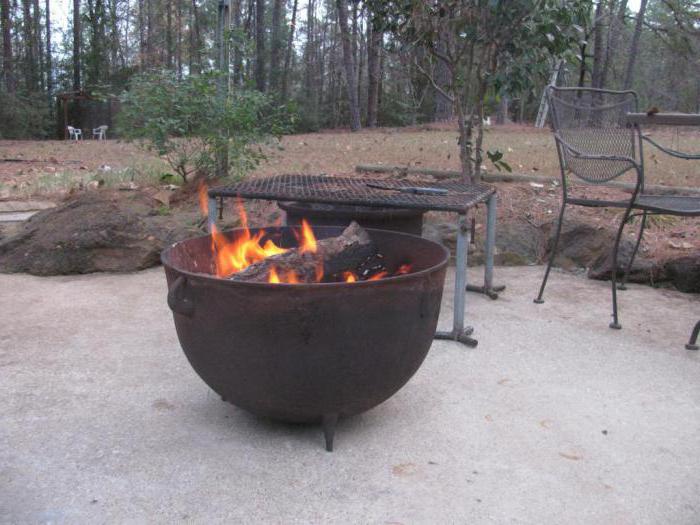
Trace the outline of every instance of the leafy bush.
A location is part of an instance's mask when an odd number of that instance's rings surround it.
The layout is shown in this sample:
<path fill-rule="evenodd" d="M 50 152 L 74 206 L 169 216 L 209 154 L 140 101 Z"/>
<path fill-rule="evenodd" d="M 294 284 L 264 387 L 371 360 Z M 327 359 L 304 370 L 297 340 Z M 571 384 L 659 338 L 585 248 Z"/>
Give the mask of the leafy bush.
<path fill-rule="evenodd" d="M 50 113 L 46 97 L 40 94 L 28 95 L 12 94 L 0 90 L 0 139 L 7 139 L 48 138 L 52 124 Z"/>
<path fill-rule="evenodd" d="M 285 107 L 275 107 L 266 96 L 259 92 L 247 90 L 233 90 L 224 102 L 217 95 L 218 74 L 195 75 L 179 80 L 169 72 L 140 75 L 133 78 L 129 90 L 122 97 L 123 105 L 117 119 L 118 130 L 126 139 L 143 140 L 144 145 L 162 156 L 186 183 L 195 172 L 210 177 L 216 172 L 217 158 L 224 154 L 228 155 L 229 175 L 240 176 L 256 166 L 264 156 L 259 146 L 262 142 L 286 132 L 291 121 Z"/>

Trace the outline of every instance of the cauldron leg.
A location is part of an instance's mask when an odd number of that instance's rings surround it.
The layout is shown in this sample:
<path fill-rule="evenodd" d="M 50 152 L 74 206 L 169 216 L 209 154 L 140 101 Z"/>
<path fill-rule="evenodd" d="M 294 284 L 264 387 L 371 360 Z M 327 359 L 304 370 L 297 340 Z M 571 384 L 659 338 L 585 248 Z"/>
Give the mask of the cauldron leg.
<path fill-rule="evenodd" d="M 336 426 L 338 419 L 338 414 L 325 414 L 322 421 L 324 435 L 325 439 L 326 449 L 329 453 L 333 451 L 333 443 Z"/>

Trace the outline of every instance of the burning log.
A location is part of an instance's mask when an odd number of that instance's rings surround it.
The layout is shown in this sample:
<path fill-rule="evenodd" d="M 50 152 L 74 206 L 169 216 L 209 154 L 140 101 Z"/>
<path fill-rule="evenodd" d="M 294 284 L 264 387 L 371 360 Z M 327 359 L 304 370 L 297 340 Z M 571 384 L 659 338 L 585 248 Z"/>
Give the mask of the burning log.
<path fill-rule="evenodd" d="M 283 253 L 267 257 L 232 275 L 230 279 L 234 281 L 255 282 L 273 282 L 304 283 L 321 282 L 324 276 L 342 275 L 344 272 L 354 270 L 368 260 L 377 256 L 377 250 L 368 233 L 355 222 L 352 222 L 340 236 L 316 241 L 312 246 L 303 246 L 290 249 Z"/>

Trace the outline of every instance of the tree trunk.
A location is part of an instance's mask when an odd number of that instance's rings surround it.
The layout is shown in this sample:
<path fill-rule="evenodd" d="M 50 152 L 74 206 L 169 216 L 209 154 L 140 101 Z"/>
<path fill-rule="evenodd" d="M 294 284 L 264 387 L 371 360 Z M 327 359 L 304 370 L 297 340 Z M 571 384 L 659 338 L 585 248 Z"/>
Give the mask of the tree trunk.
<path fill-rule="evenodd" d="M 255 72 L 256 90 L 263 92 L 266 90 L 265 48 L 265 0 L 256 0 L 255 27 L 255 39 L 256 43 L 255 62 Z"/>
<path fill-rule="evenodd" d="M 45 85 L 43 73 L 45 68 L 45 64 L 41 31 L 41 11 L 39 5 L 39 0 L 33 0 L 33 22 L 32 26 L 33 32 L 33 44 L 36 51 L 36 61 L 35 68 L 38 64 L 38 72 L 35 78 L 35 87 L 37 80 L 42 92 L 45 88 Z"/>
<path fill-rule="evenodd" d="M 154 64 L 154 47 L 153 43 L 154 35 L 154 26 L 153 7 L 152 5 L 154 0 L 146 0 L 146 38 L 145 42 L 146 50 L 146 63 L 151 68 Z"/>
<path fill-rule="evenodd" d="M 0 7 L 0 19 L 2 23 L 3 41 L 3 74 L 6 91 L 12 94 L 16 92 L 16 81 L 13 67 L 14 63 L 11 33 L 11 27 L 10 4 L 9 0 L 2 0 Z"/>
<path fill-rule="evenodd" d="M 197 0 L 192 0 L 191 8 L 192 24 L 190 31 L 190 72 L 194 74 L 201 74 L 201 54 L 200 50 L 201 44 L 199 19 L 197 3 Z"/>
<path fill-rule="evenodd" d="M 235 35 L 233 45 L 233 85 L 240 86 L 243 82 L 243 64 L 242 49 L 240 44 L 241 19 L 241 4 L 242 0 L 234 0 L 232 7 L 233 26 L 235 31 Z"/>
<path fill-rule="evenodd" d="M 145 43 L 145 33 L 144 0 L 138 0 L 138 16 L 137 20 L 138 26 L 138 34 L 139 56 L 139 66 L 141 70 L 145 69 L 145 54 L 146 50 Z"/>
<path fill-rule="evenodd" d="M 585 82 L 585 78 L 587 70 L 586 54 L 587 48 L 586 40 L 584 39 L 583 43 L 580 46 L 579 50 L 580 59 L 579 70 L 578 87 L 584 87 Z"/>
<path fill-rule="evenodd" d="M 182 63 L 182 0 L 177 0 L 176 7 L 176 48 L 175 55 L 177 76 L 178 80 L 182 79 L 183 72 Z"/>
<path fill-rule="evenodd" d="M 498 110 L 497 112 L 496 123 L 500 125 L 508 124 L 510 122 L 509 113 L 509 97 L 505 94 L 500 97 Z"/>
<path fill-rule="evenodd" d="M 347 4 L 346 0 L 336 0 L 337 13 L 342 42 L 343 52 L 343 57 L 351 122 L 350 123 L 352 131 L 357 131 L 361 128 L 359 107 L 357 93 L 355 66 L 353 60 L 351 36 L 348 26 L 347 15 Z"/>
<path fill-rule="evenodd" d="M 32 92 L 36 89 L 36 72 L 35 49 L 35 44 L 33 28 L 33 23 L 30 9 L 31 7 L 31 0 L 22 0 L 23 16 L 23 22 L 22 29 L 24 44 L 26 48 L 26 55 L 24 63 L 24 78 L 27 91 Z"/>
<path fill-rule="evenodd" d="M 174 62 L 173 57 L 173 43 L 172 10 L 172 1 L 165 1 L 166 19 L 166 34 L 165 36 L 166 66 L 169 70 L 173 69 Z"/>
<path fill-rule="evenodd" d="M 620 4 L 618 8 L 617 16 L 613 16 L 613 7 L 611 2 L 611 9 L 610 13 L 611 19 L 608 34 L 608 40 L 606 48 L 605 58 L 603 68 L 601 74 L 601 87 L 607 87 L 608 83 L 608 77 L 616 54 L 618 50 L 620 38 L 623 30 L 625 16 L 627 8 L 627 0 L 621 0 Z"/>
<path fill-rule="evenodd" d="M 601 88 L 602 71 L 604 57 L 603 40 L 603 32 L 605 15 L 604 8 L 604 0 L 598 0 L 595 11 L 594 18 L 593 34 L 594 38 L 594 45 L 592 71 L 591 86 L 595 88 Z"/>
<path fill-rule="evenodd" d="M 80 62 L 81 34 L 80 9 L 80 0 L 73 0 L 73 47 L 72 51 L 73 73 L 73 89 L 77 91 L 81 90 L 81 73 Z"/>
<path fill-rule="evenodd" d="M 51 44 L 51 29 L 50 6 L 50 0 L 45 0 L 46 20 L 46 78 L 47 94 L 50 106 L 52 102 L 53 82 L 53 72 L 52 70 L 53 66 Z"/>
<path fill-rule="evenodd" d="M 296 24 L 297 6 L 298 8 L 298 0 L 294 0 L 292 10 L 292 15 L 287 44 L 281 91 L 281 99 L 286 102 L 287 96 L 289 72 L 290 71 L 292 54 L 294 49 L 294 39 Z"/>
<path fill-rule="evenodd" d="M 269 71 L 269 89 L 275 96 L 279 96 L 279 91 L 282 69 L 281 70 L 282 47 L 283 43 L 281 33 L 283 13 L 283 0 L 274 0 L 273 4 L 272 19 L 271 44 Z"/>
<path fill-rule="evenodd" d="M 109 62 L 110 62 L 109 72 L 113 75 L 117 72 L 120 50 L 120 42 L 119 19 L 117 11 L 117 0 L 109 0 L 109 15 L 110 35 L 109 40 L 110 58 Z"/>
<path fill-rule="evenodd" d="M 453 103 L 440 92 L 436 90 L 435 94 L 434 115 L 434 120 L 439 121 L 443 121 L 450 120 L 453 115 Z M 435 83 L 446 92 L 450 92 L 451 88 L 451 77 L 449 69 L 446 63 L 442 60 L 438 59 L 436 64 Z M 446 49 L 445 42 L 440 39 L 436 45 L 438 52 L 444 53 Z"/>
<path fill-rule="evenodd" d="M 631 89 L 632 83 L 633 83 L 635 62 L 640 38 L 642 32 L 645 13 L 647 5 L 647 0 L 641 0 L 640 7 L 637 14 L 635 28 L 629 53 L 624 83 L 624 89 Z"/>
<path fill-rule="evenodd" d="M 383 41 L 383 34 L 379 25 L 372 16 L 368 23 L 368 32 L 370 33 L 368 39 L 368 56 L 367 60 L 368 74 L 367 116 L 367 126 L 373 128 L 377 126 L 378 120 L 379 77 L 380 73 L 380 51 Z"/>
<path fill-rule="evenodd" d="M 311 123 L 315 123 L 317 116 L 317 103 L 320 90 L 314 89 L 316 71 L 317 65 L 315 59 L 315 11 L 316 7 L 315 0 L 309 0 L 307 7 L 307 19 L 306 23 L 307 39 L 304 50 L 304 75 L 303 88 L 304 108 L 307 119 Z"/>

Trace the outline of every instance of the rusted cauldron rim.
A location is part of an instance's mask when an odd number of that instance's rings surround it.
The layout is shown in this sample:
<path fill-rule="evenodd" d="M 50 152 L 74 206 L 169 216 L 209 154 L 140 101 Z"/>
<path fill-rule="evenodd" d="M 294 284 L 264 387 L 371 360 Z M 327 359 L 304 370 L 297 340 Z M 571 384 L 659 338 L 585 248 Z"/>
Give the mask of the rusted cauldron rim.
<path fill-rule="evenodd" d="M 444 267 L 449 263 L 450 252 L 442 245 L 433 241 L 412 235 L 393 231 L 364 228 L 370 235 L 374 232 L 396 236 L 416 238 L 421 242 L 434 245 L 443 252 L 443 260 L 438 264 L 416 272 L 388 277 L 373 281 L 364 281 L 332 283 L 300 283 L 296 284 L 286 283 L 268 283 L 233 281 L 217 277 L 210 274 L 190 272 L 177 267 L 170 262 L 170 254 L 178 245 L 198 239 L 210 237 L 210 234 L 193 237 L 172 244 L 161 252 L 161 261 L 163 265 L 191 278 L 204 280 L 217 283 L 223 286 L 242 286 L 260 289 L 273 289 L 296 290 L 315 288 L 320 289 L 354 287 L 354 288 L 372 286 L 412 279 L 419 279 Z M 249 228 L 252 233 L 260 230 L 271 231 L 283 229 L 294 229 L 294 227 L 286 226 L 275 226 L 271 227 Z M 236 228 L 220 232 L 225 234 L 245 230 L 242 228 Z M 319 228 L 342 228 L 335 226 L 320 226 Z"/>

